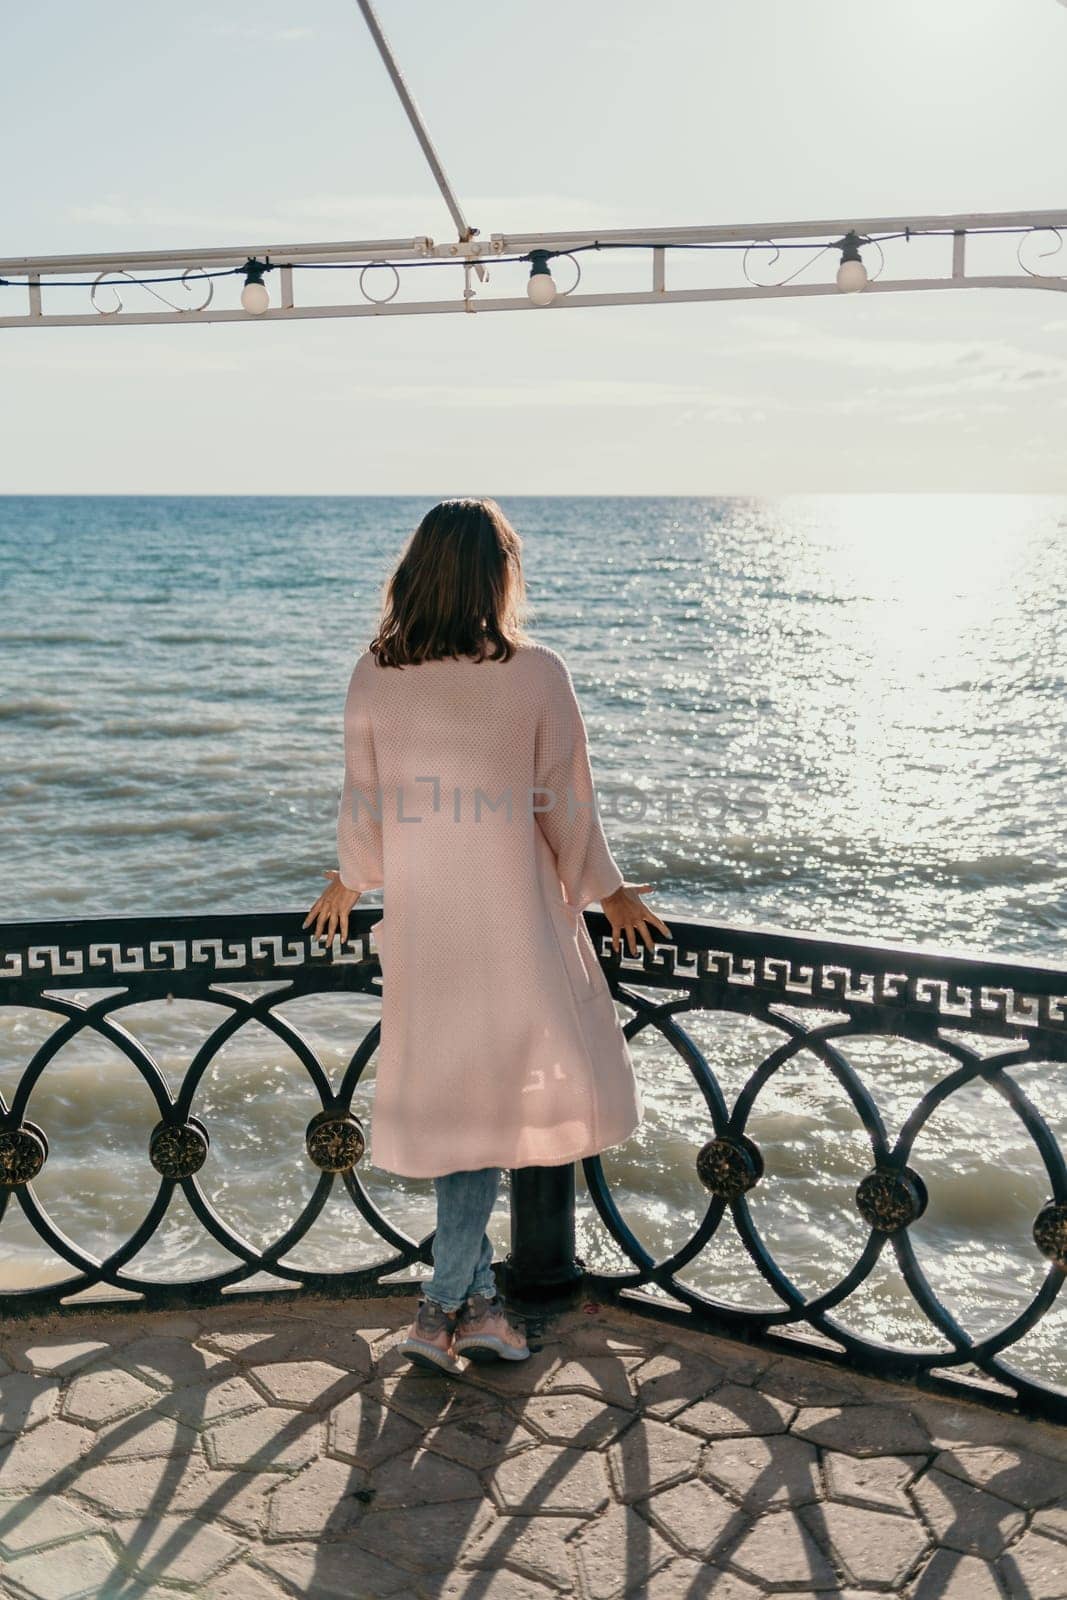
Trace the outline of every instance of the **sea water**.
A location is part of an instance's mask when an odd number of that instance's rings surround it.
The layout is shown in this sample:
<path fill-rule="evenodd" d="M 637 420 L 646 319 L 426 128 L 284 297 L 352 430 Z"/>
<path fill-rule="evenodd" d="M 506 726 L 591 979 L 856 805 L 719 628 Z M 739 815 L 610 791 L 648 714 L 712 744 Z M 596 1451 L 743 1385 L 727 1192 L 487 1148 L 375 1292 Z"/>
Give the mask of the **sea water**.
<path fill-rule="evenodd" d="M 603 822 L 621 867 L 668 924 L 673 915 L 1064 961 L 1067 894 L 1064 836 L 1067 502 L 1057 497 L 909 496 L 760 499 L 501 497 L 523 540 L 532 633 L 568 659 L 588 726 Z M 0 500 L 0 739 L 4 919 L 306 910 L 335 863 L 334 828 L 343 760 L 342 708 L 351 666 L 370 638 L 391 565 L 432 498 L 12 497 Z M 1025 1306 L 1047 1270 L 1029 1235 L 1049 1185 L 1033 1144 L 1000 1097 L 988 1085 L 953 1095 L 925 1126 L 911 1159 L 930 1189 L 929 1209 L 911 1231 L 921 1264 L 953 1313 L 974 1334 L 990 1332 Z M 749 1125 L 768 1167 L 750 1202 L 761 1234 L 802 1294 L 822 1293 L 849 1268 L 865 1238 L 852 1195 L 871 1162 L 870 1145 L 843 1092 L 812 1054 L 802 1053 L 762 1091 Z M 52 1154 L 35 1187 L 58 1227 L 98 1257 L 115 1248 L 143 1216 L 156 1186 L 144 1152 L 158 1110 L 118 1048 L 85 1033 L 62 1048 L 33 1093 L 29 1116 L 47 1130 Z M 263 1246 L 290 1226 L 315 1186 L 302 1131 L 318 1104 L 292 1051 L 256 1024 L 221 1049 L 196 1099 L 213 1141 L 201 1179 L 214 1207 L 242 1237 Z M 711 1127 L 690 1074 L 662 1036 L 645 1029 L 633 1047 L 647 1113 L 637 1136 L 602 1157 L 625 1220 L 658 1258 L 680 1249 L 707 1205 L 694 1160 Z M 931 1049 L 872 1038 L 843 1045 L 881 1107 L 891 1135 L 949 1062 Z M 940 1343 L 913 1306 L 888 1249 L 865 1288 L 837 1314 L 854 1331 L 923 1348 Z M 152 1052 L 174 1087 L 219 1011 L 204 1001 L 127 1008 L 120 1019 Z M 282 1007 L 336 1078 L 376 1013 L 370 1000 L 318 995 Z M 761 1022 L 702 1014 L 689 1027 L 731 1098 L 782 1036 Z M 330 1270 L 373 1263 L 388 1252 L 339 1191 L 288 1262 Z M 129 1269 L 179 1279 L 233 1263 L 206 1239 L 179 1194 L 160 1233 Z M 726 1225 L 679 1279 L 734 1305 L 778 1304 Z M 371 1200 L 415 1240 L 434 1226 L 433 1183 L 365 1169 Z M 11 1205 L 0 1232 L 4 1285 L 68 1277 Z M 56 1019 L 0 1006 L 0 1089 L 9 1098 L 22 1065 Z M 1054 1311 L 1013 1357 L 1022 1370 L 1067 1379 L 1060 1314 Z M 1064 1132 L 1067 1067 L 1049 1062 L 1016 1073 L 1057 1134 Z M 590 1267 L 621 1272 L 627 1264 L 597 1221 L 579 1169 L 579 1251 Z M 489 1228 L 500 1255 L 508 1249 L 506 1183 Z M 373 1120 L 373 1072 L 359 1090 L 356 1112 Z"/>

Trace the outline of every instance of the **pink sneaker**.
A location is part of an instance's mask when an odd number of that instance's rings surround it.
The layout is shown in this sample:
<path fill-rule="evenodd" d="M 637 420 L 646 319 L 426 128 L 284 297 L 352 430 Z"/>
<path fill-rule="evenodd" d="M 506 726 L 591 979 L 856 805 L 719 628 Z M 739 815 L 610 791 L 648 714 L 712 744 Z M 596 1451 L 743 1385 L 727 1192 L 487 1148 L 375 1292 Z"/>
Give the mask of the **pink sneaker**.
<path fill-rule="evenodd" d="M 475 1293 L 460 1308 L 452 1348 L 456 1355 L 464 1355 L 479 1363 L 499 1359 L 518 1361 L 528 1358 L 531 1353 L 526 1340 L 523 1320 L 496 1294 L 491 1298 Z"/>
<path fill-rule="evenodd" d="M 424 1296 L 419 1299 L 416 1316 L 407 1334 L 397 1347 L 401 1353 L 407 1355 L 412 1362 L 423 1367 L 455 1373 L 463 1371 L 462 1366 L 452 1353 L 453 1337 L 459 1311 L 448 1311 L 437 1302 Z"/>

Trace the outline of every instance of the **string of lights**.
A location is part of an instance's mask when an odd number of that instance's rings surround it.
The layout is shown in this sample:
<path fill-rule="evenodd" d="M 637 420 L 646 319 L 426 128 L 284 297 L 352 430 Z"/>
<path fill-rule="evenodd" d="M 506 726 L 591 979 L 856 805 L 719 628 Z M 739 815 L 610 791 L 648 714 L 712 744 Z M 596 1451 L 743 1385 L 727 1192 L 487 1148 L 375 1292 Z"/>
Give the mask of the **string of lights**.
<path fill-rule="evenodd" d="M 861 249 L 900 240 L 946 237 L 965 231 L 968 236 L 995 235 L 1025 236 L 1039 231 L 1056 233 L 1058 250 L 1062 242 L 1058 228 L 1032 226 L 979 226 L 962 230 L 928 227 L 865 235 L 852 231 L 837 239 L 776 240 L 772 237 L 714 241 L 662 240 L 589 241 L 558 249 L 536 248 L 525 253 L 493 256 L 493 262 L 506 265 L 527 264 L 531 267 L 526 292 L 533 305 L 550 306 L 560 293 L 548 263 L 561 257 L 572 261 L 577 269 L 575 284 L 565 293 L 572 293 L 582 275 L 578 255 L 616 251 L 684 251 L 733 252 L 774 251 L 774 259 L 783 251 L 808 251 L 812 261 L 829 251 L 841 251 L 835 282 L 843 294 L 864 290 L 870 280 Z M 114 278 L 151 290 L 162 285 L 242 277 L 241 307 L 250 315 L 262 315 L 271 305 L 265 277 L 274 271 L 305 272 L 324 271 L 361 273 L 383 269 L 399 274 L 416 268 L 472 267 L 473 261 L 436 257 L 420 260 L 398 260 L 291 262 L 249 256 L 243 264 L 217 268 L 188 267 L 181 272 L 138 276 L 118 267 L 89 279 L 60 276 L 44 278 L 38 274 L 15 277 L 0 277 L 0 287 L 41 289 L 70 288 L 98 289 Z"/>

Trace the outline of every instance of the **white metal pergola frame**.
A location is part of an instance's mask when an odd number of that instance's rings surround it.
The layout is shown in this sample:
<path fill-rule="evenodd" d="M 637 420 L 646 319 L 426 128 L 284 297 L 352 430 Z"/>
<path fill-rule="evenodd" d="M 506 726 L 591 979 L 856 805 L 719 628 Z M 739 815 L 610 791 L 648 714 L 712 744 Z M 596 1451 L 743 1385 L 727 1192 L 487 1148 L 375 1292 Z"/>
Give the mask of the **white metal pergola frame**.
<path fill-rule="evenodd" d="M 793 279 L 852 240 L 879 250 L 880 269 L 866 284 L 863 293 L 895 293 L 967 288 L 1067 290 L 1067 276 L 1037 271 L 1022 258 L 1037 235 L 1051 248 L 1031 251 L 1035 262 L 1060 252 L 1067 209 L 980 214 L 902 216 L 658 229 L 582 230 L 540 234 L 494 233 L 485 239 L 469 225 L 369 0 L 356 0 L 457 230 L 455 242 L 439 242 L 430 237 L 199 248 L 0 259 L 0 328 L 176 324 L 514 311 L 825 296 L 840 293 L 835 278 L 799 283 Z M 569 256 L 606 250 L 632 266 L 635 256 L 651 256 L 651 271 L 631 287 L 579 293 L 576 286 L 558 293 L 548 308 L 534 304 L 528 297 L 487 293 L 490 264 Z M 740 252 L 744 282 L 675 287 L 668 283 L 668 254 L 672 251 Z M 884 244 L 934 236 L 946 241 L 945 269 L 940 275 L 919 277 L 889 274 Z M 278 276 L 277 302 L 258 314 L 213 303 L 217 282 L 237 284 L 249 266 Z M 296 286 L 301 269 L 332 269 L 349 270 L 356 294 L 329 304 L 297 300 Z M 974 272 L 967 267 L 968 241 L 983 235 L 1015 240 L 1015 261 L 1006 272 Z M 399 297 L 406 267 L 456 268 L 450 279 L 460 289 L 430 300 Z M 749 256 L 767 254 L 771 268 L 783 253 L 809 246 L 810 257 L 776 281 L 758 282 L 748 272 Z M 78 287 L 89 292 L 88 310 L 53 309 L 45 303 Z M 132 286 L 167 309 L 127 308 L 118 291 Z M 390 292 L 379 296 L 372 289 L 382 271 Z M 110 290 L 114 303 L 101 305 L 97 297 Z M 170 293 L 189 296 L 184 305 L 168 299 Z"/>

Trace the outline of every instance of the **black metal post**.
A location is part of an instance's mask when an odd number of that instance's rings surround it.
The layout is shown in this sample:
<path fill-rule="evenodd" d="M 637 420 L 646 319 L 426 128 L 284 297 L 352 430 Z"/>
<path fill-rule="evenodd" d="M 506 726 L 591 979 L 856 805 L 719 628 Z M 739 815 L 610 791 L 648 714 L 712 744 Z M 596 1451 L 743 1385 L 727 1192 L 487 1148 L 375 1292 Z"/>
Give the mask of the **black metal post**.
<path fill-rule="evenodd" d="M 573 1298 L 573 1291 L 585 1277 L 585 1265 L 576 1255 L 575 1220 L 575 1175 L 573 1162 L 563 1165 L 509 1169 L 511 1202 L 511 1249 L 503 1265 L 506 1295 L 516 1300 L 541 1301 Z"/>

